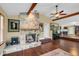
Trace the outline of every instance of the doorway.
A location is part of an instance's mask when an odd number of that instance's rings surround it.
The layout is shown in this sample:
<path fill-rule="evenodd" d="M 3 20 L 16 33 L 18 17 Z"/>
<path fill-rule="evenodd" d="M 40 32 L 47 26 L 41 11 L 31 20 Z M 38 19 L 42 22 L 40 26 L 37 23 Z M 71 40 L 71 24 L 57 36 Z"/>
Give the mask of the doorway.
<path fill-rule="evenodd" d="M 50 27 L 52 31 L 52 39 L 55 39 L 53 40 L 58 39 L 59 39 L 60 33 L 60 28 L 59 24 L 55 23 L 51 24 L 51 27 Z"/>

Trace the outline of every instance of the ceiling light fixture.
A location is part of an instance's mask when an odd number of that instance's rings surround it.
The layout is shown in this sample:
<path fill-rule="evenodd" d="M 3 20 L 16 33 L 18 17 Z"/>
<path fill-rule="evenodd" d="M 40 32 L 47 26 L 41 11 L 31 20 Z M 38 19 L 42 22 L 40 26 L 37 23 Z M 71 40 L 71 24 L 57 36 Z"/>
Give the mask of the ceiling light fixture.
<path fill-rule="evenodd" d="M 58 5 L 55 5 L 56 11 L 57 12 L 49 14 L 52 16 L 49 18 L 54 18 L 52 17 L 58 18 L 62 15 L 66 15 L 66 13 L 62 13 L 65 11 L 63 10 L 59 11 L 58 9 Z"/>

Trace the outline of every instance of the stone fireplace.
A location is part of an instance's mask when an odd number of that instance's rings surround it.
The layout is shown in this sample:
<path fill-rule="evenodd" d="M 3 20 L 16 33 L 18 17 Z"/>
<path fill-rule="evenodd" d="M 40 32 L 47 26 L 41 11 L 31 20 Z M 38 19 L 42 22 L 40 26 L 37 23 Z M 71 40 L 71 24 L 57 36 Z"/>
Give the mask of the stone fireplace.
<path fill-rule="evenodd" d="M 41 43 L 38 39 L 37 35 L 39 35 L 37 33 L 32 31 L 33 32 L 26 31 L 22 31 L 20 32 L 19 41 L 20 41 L 19 44 L 7 46 L 4 50 L 4 54 L 12 53 L 15 52 L 27 49 L 39 46 L 41 45 Z"/>
<path fill-rule="evenodd" d="M 38 34 L 36 32 L 32 31 L 21 31 L 20 40 L 20 44 L 32 43 L 33 42 L 38 42 Z"/>

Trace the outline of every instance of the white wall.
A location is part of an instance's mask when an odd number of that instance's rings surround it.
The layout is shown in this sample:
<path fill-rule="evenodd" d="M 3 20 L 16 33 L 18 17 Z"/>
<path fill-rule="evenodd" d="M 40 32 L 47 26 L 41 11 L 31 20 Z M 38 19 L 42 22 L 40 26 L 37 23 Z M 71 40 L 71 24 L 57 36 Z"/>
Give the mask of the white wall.
<path fill-rule="evenodd" d="M 61 19 L 54 22 L 61 24 L 59 25 L 71 26 L 69 25 L 74 25 L 73 22 L 79 22 L 79 15 L 75 15 L 77 16 L 73 16 L 68 18 Z"/>
<path fill-rule="evenodd" d="M 43 23 L 43 32 L 40 34 L 39 39 L 40 40 L 47 38 L 51 38 L 50 35 L 51 37 L 50 32 L 50 23 Z"/>
<path fill-rule="evenodd" d="M 44 23 L 44 38 L 50 38 L 49 34 L 50 28 L 50 24 L 48 23 Z"/>
<path fill-rule="evenodd" d="M 68 29 L 68 35 L 75 35 L 75 30 L 74 26 L 69 26 Z"/>
<path fill-rule="evenodd" d="M 77 25 L 79 25 L 79 15 L 75 15 L 77 16 L 73 16 L 68 18 L 61 19 L 54 22 L 60 23 L 59 24 L 59 25 L 64 26 L 68 26 L 68 34 L 71 35 L 75 35 L 75 30 L 73 26 L 76 24 Z"/>

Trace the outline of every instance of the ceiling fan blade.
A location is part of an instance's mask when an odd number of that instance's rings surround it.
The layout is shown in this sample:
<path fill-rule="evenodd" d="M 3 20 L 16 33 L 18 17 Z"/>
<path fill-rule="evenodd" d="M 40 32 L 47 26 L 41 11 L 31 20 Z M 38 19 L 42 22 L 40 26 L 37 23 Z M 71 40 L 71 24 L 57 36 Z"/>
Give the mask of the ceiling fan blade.
<path fill-rule="evenodd" d="M 60 13 L 64 12 L 64 10 L 62 10 L 58 13 Z"/>
<path fill-rule="evenodd" d="M 52 16 L 49 17 L 51 18 L 56 17 L 54 15 Z"/>
<path fill-rule="evenodd" d="M 52 13 L 49 15 L 56 15 L 56 13 Z"/>
<path fill-rule="evenodd" d="M 61 13 L 63 14 L 59 14 L 62 15 L 68 15 L 65 13 Z"/>

